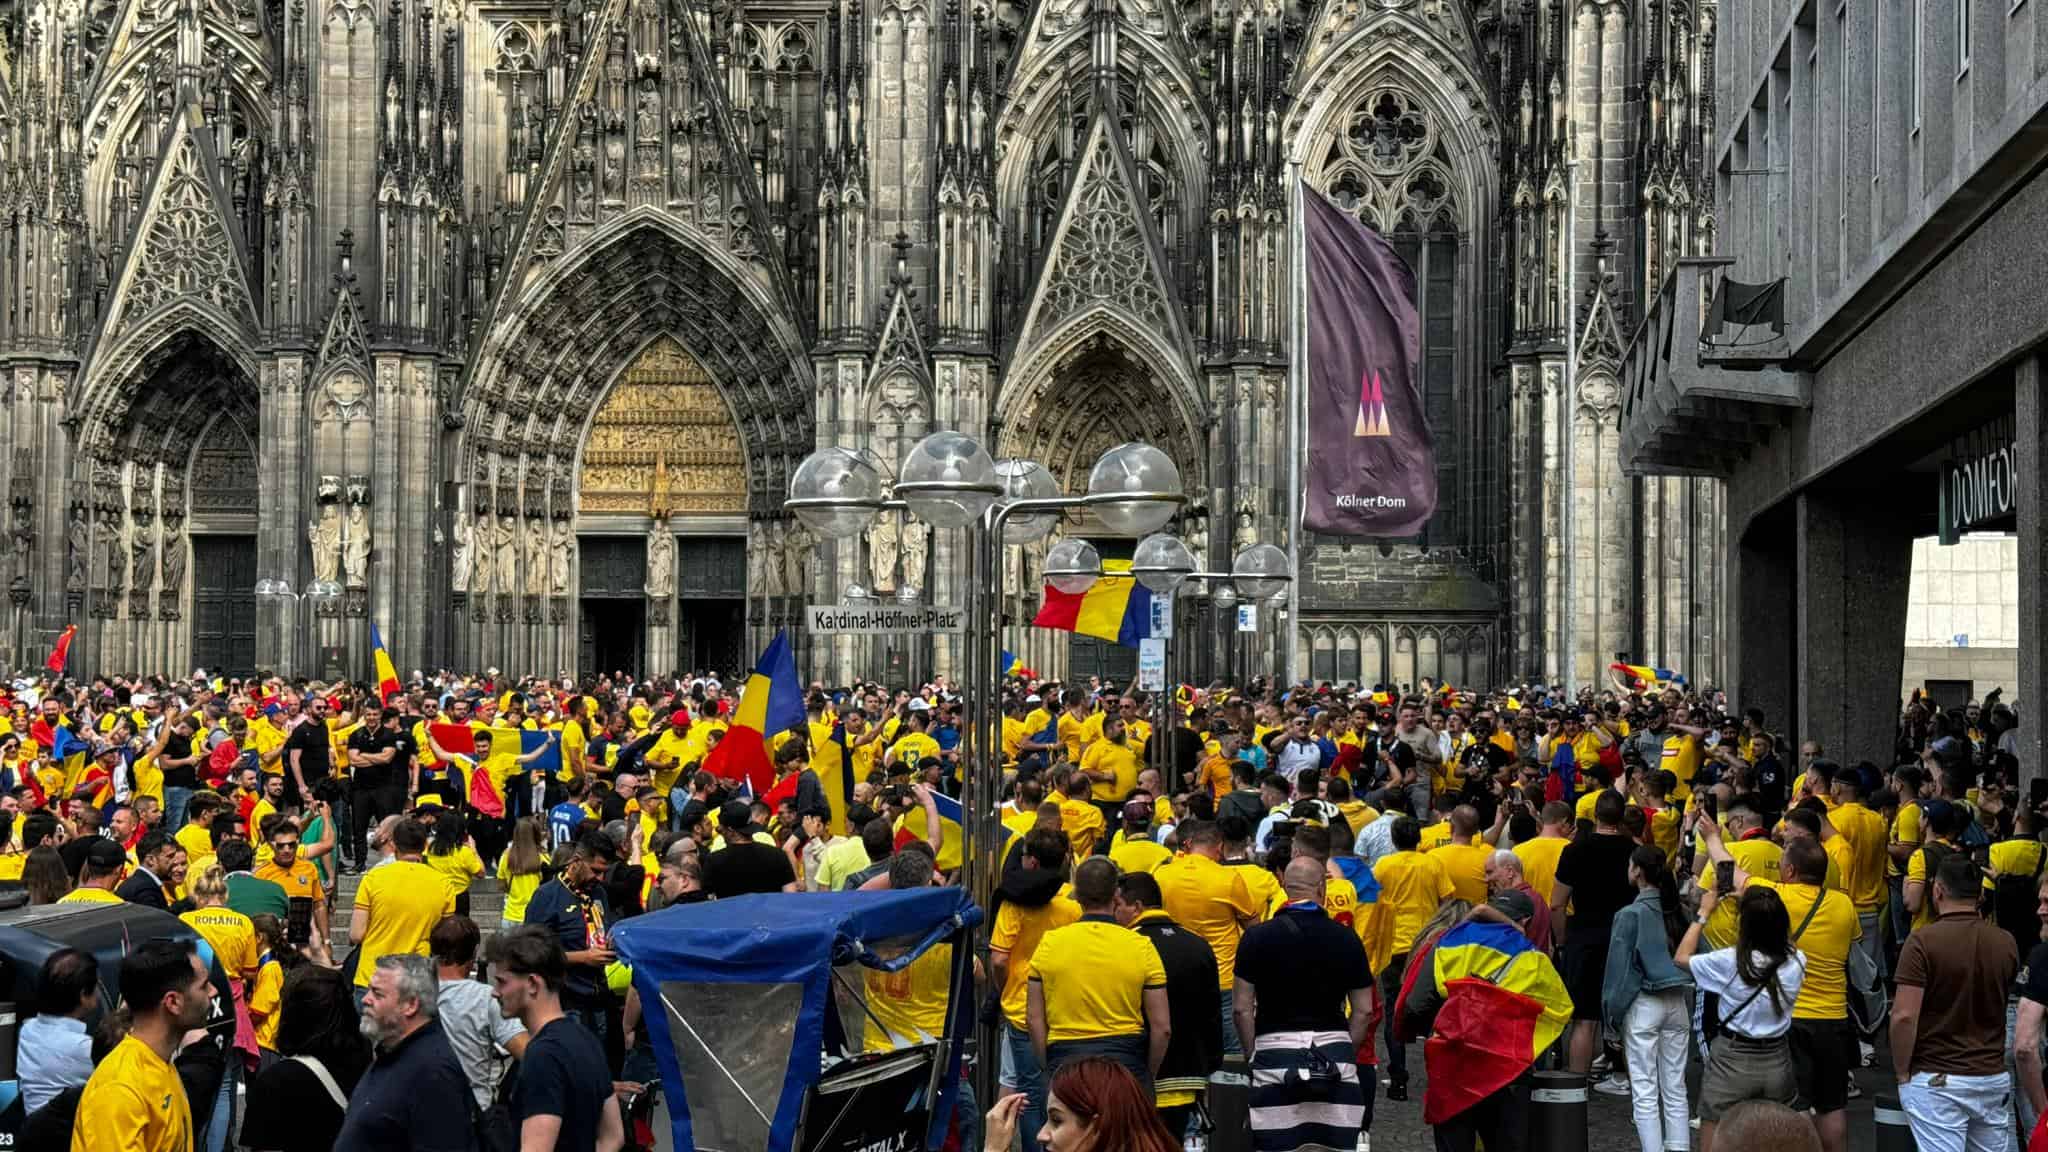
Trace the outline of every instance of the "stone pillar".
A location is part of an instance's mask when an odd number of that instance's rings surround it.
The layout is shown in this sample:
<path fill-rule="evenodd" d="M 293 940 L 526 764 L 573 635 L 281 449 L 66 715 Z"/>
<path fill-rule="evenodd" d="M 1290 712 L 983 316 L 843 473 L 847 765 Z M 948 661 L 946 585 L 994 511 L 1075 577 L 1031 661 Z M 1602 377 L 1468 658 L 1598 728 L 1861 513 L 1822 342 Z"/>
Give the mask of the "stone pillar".
<path fill-rule="evenodd" d="M 2015 365 L 2015 471 L 2017 479 L 2018 591 L 2018 691 L 2012 702 L 2020 718 L 2018 754 L 2022 789 L 2048 771 L 2048 698 L 2048 612 L 2044 612 L 2043 594 L 2048 588 L 2048 396 L 2040 356 L 2031 354 Z"/>
<path fill-rule="evenodd" d="M 1841 494 L 1809 489 L 1796 498 L 1795 672 L 1798 707 L 1794 739 L 1820 741 L 1828 756 L 1845 765 L 1861 759 L 1888 762 L 1895 738 L 1912 546 L 1911 529 L 1892 508 L 1861 493 Z"/>
<path fill-rule="evenodd" d="M 1734 550 L 1730 575 L 1739 623 L 1730 636 L 1730 659 L 1735 679 L 1730 687 L 1731 704 L 1739 708 L 1760 707 L 1773 727 L 1788 727 L 1794 710 L 1795 612 L 1790 592 L 1794 586 L 1794 544 L 1789 523 L 1775 523 L 1783 517 L 1773 517 L 1769 528 L 1761 523 L 1746 534 Z"/>
<path fill-rule="evenodd" d="M 288 580 L 296 593 L 305 593 L 308 570 L 302 562 L 308 514 L 306 500 L 308 480 L 302 474 L 308 446 L 305 431 L 304 384 L 305 356 L 290 352 L 260 367 L 258 470 L 263 479 L 259 491 L 257 556 L 258 576 Z M 312 638 L 300 635 L 310 618 L 304 607 L 287 598 L 269 607 L 259 606 L 256 645 L 257 665 L 306 675 L 317 655 Z"/>

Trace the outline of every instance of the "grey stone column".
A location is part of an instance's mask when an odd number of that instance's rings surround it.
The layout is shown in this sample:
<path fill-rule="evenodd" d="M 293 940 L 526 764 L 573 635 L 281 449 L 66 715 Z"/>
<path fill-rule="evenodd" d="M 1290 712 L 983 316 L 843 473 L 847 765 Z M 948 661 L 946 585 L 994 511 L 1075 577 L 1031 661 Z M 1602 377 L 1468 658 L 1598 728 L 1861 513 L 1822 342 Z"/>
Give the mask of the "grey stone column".
<path fill-rule="evenodd" d="M 1737 707 L 1761 707 L 1773 728 L 1789 728 L 1797 700 L 1795 689 L 1795 615 L 1791 592 L 1795 584 L 1792 537 L 1788 524 L 1772 528 L 1759 527 L 1745 535 L 1734 549 L 1728 577 L 1736 598 L 1738 623 L 1729 640 L 1732 673 L 1731 700 Z"/>
<path fill-rule="evenodd" d="M 1862 759 L 1888 762 L 1896 733 L 1912 543 L 1911 530 L 1891 508 L 1864 495 L 1806 491 L 1797 498 L 1796 662 L 1798 711 L 1795 739 L 1820 741 L 1828 757 L 1845 764 Z"/>
<path fill-rule="evenodd" d="M 401 586 L 410 582 L 406 571 L 419 565 L 420 557 L 407 555 L 399 541 L 402 436 L 412 414 L 404 409 L 402 379 L 408 368 L 397 353 L 376 354 L 368 519 L 372 535 L 372 551 L 368 573 L 369 615 L 388 646 L 396 643 L 396 612 L 413 590 Z M 364 669 L 371 667 L 365 650 Z"/>
<path fill-rule="evenodd" d="M 2048 750 L 2048 612 L 2044 612 L 2043 595 L 2048 586 L 2048 507 L 2048 396 L 2044 396 L 2043 366 L 2038 356 L 2027 356 L 2015 366 L 2015 387 L 2018 562 L 2018 692 L 2012 703 L 2020 716 L 2019 757 L 2022 786 L 2044 774 Z"/>

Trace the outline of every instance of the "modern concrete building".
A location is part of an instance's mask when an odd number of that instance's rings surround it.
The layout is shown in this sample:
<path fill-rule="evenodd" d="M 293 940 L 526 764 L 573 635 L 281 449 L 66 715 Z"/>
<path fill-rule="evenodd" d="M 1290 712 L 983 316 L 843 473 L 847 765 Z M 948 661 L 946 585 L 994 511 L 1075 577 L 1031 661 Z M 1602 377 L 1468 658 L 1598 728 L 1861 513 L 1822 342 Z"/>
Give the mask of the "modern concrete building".
<path fill-rule="evenodd" d="M 1716 67 L 1715 260 L 1679 262 L 1628 349 L 1622 440 L 1624 466 L 1634 473 L 1719 476 L 1727 481 L 1727 530 L 1714 559 L 1731 584 L 1731 690 L 1847 758 L 1888 759 L 1906 653 L 1910 571 L 1917 538 L 1994 530 L 2016 532 L 2016 677 L 2006 696 L 2022 713 L 2026 772 L 2040 773 L 2043 707 L 2043 445 L 2048 429 L 2040 355 L 2048 329 L 2048 54 L 2048 19 L 2037 0 L 1727 0 Z"/>
<path fill-rule="evenodd" d="M 856 585 L 959 603 L 960 541 L 890 521 L 862 539 L 821 547 L 780 508 L 794 463 L 821 444 L 872 451 L 887 464 L 932 428 L 972 429 L 1001 454 L 1037 456 L 1073 489 L 1103 447 L 1145 437 L 1178 461 L 1189 503 L 1177 527 L 1212 566 L 1252 540 L 1286 543 L 1289 174 L 1295 169 L 1391 237 L 1419 272 L 1425 406 L 1439 452 L 1441 508 L 1416 539 L 1309 542 L 1301 620 L 1266 611 L 1249 637 L 1203 602 L 1186 608 L 1183 675 L 1276 669 L 1283 626 L 1298 637 L 1302 675 L 1475 684 L 1529 675 L 1587 680 L 1623 652 L 1713 681 L 1719 670 L 1722 570 L 1696 547 L 1722 523 L 1715 480 L 1628 478 L 1618 464 L 1620 352 L 1649 291 L 1680 257 L 1711 250 L 1708 162 L 1717 134 L 1713 0 L 1115 0 L 130 0 L 7 9 L 0 73 L 0 152 L 9 224 L 0 234 L 0 457 L 9 508 L 0 654 L 33 663 L 67 622 L 80 625 L 74 670 L 364 669 L 373 621 L 402 668 L 447 664 L 538 671 L 743 665 L 769 630 Z M 902 641 L 802 645 L 821 678 L 947 669 L 950 647 Z M 1036 668 L 1128 672 L 1128 664 L 1045 633 L 1012 642 Z M 1009 556 L 1013 617 L 1036 601 L 1037 550 Z M 257 601 L 257 582 L 338 595 Z"/>
<path fill-rule="evenodd" d="M 1934 536 L 1916 539 L 1909 585 L 1902 696 L 1918 688 L 1947 705 L 1976 700 L 2001 687 L 2007 700 L 2016 689 L 2018 672 L 2018 539 L 2012 534 L 1978 534 L 1944 547 Z"/>

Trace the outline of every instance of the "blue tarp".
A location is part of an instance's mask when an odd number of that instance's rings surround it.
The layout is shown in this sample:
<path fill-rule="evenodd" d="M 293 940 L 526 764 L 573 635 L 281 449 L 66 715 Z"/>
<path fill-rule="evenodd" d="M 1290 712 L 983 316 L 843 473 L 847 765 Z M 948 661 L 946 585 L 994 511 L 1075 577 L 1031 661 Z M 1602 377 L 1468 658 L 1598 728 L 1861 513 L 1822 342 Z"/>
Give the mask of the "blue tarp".
<path fill-rule="evenodd" d="M 672 982 L 720 984 L 796 984 L 803 988 L 782 1089 L 772 1114 L 766 1152 L 787 1152 L 793 1144 L 805 1094 L 820 1077 L 832 967 L 856 962 L 881 971 L 898 971 L 935 944 L 951 939 L 963 946 L 982 914 L 962 888 L 946 887 L 908 891 L 756 895 L 678 907 L 620 922 L 611 935 L 621 960 L 631 966 L 646 1019 L 666 1018 L 661 985 Z M 669 1100 L 676 1149 L 694 1151 L 688 1102 L 670 1027 L 647 1027 Z M 971 996 L 964 993 L 972 949 L 955 947 L 953 1012 L 940 1102 L 951 1100 L 964 1040 L 972 1025 Z M 871 951 L 879 943 L 899 946 L 907 940 L 915 944 L 886 959 Z M 948 1111 L 934 1107 L 933 1130 L 943 1136 Z"/>

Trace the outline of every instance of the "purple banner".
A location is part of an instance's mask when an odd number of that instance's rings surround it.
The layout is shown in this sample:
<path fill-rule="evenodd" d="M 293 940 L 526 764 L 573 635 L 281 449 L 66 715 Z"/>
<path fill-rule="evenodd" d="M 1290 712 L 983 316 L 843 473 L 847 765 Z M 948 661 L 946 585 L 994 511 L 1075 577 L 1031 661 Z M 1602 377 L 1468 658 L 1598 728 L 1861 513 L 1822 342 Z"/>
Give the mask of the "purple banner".
<path fill-rule="evenodd" d="M 1306 184 L 1302 189 L 1307 305 L 1307 405 L 1304 524 L 1308 530 L 1326 534 L 1371 537 L 1402 537 L 1417 534 L 1435 510 L 1437 498 L 1436 462 L 1414 369 L 1421 352 L 1413 272 L 1384 239 Z"/>

